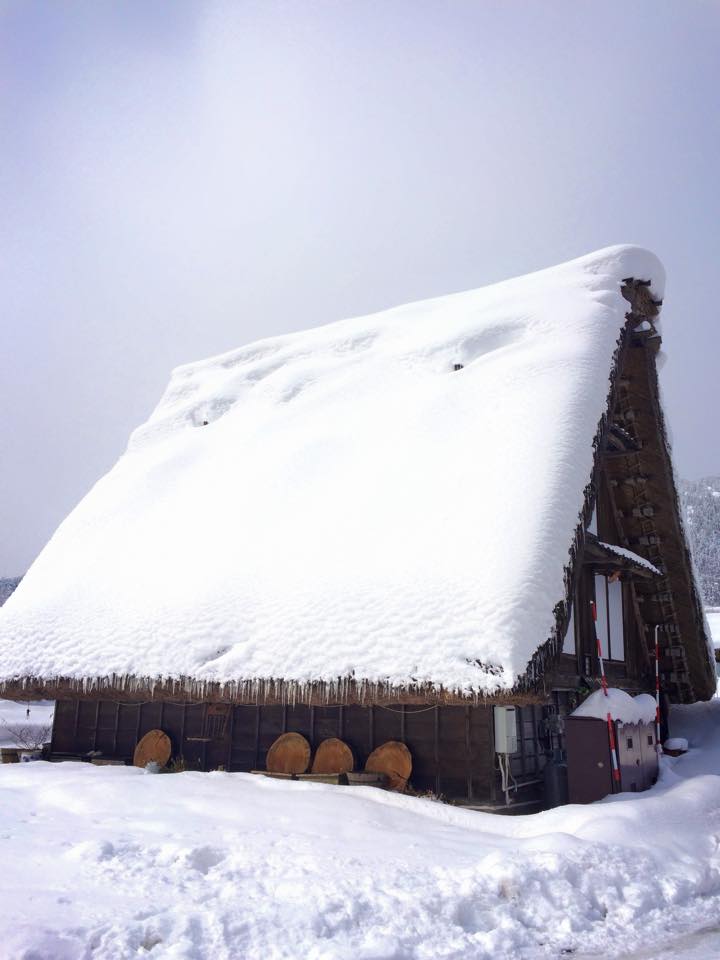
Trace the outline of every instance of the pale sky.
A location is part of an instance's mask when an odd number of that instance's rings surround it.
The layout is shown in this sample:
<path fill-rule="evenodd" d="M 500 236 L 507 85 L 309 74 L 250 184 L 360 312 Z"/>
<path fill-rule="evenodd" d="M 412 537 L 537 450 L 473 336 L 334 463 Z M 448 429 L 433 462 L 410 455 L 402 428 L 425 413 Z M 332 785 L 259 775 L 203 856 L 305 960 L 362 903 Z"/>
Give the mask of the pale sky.
<path fill-rule="evenodd" d="M 401 0 L 213 2 L 169 0 L 0 0 L 0 410 L 0 575 L 22 574 L 65 516 L 124 451 L 129 433 L 153 410 L 173 367 L 255 339 L 487 283 L 563 261 L 612 243 L 636 243 L 654 250 L 669 274 L 662 322 L 667 361 L 660 375 L 678 472 L 689 478 L 720 472 L 720 420 L 717 399 L 719 325 L 713 296 L 720 253 L 720 0 L 454 0 Z"/>

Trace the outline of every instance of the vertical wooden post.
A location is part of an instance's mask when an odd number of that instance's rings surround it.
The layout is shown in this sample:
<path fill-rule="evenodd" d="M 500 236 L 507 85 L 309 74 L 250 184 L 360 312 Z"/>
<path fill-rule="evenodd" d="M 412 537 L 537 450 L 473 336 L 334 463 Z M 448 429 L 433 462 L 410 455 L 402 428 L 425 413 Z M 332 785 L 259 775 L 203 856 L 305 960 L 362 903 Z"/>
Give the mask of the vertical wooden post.
<path fill-rule="evenodd" d="M 165 704 L 164 699 L 162 702 L 161 700 L 161 705 L 159 725 L 158 724 L 160 730 L 162 730 L 163 726 L 164 716 Z"/>
<path fill-rule="evenodd" d="M 524 733 L 524 715 L 523 708 L 519 706 L 516 708 L 521 758 L 521 768 L 523 777 L 525 777 L 527 773 L 526 766 L 526 749 Z M 533 707 L 533 726 L 536 731 L 536 725 L 534 711 Z"/>
<path fill-rule="evenodd" d="M 229 723 L 228 748 L 226 766 L 226 770 L 230 772 L 232 757 L 232 755 L 235 714 L 235 705 L 231 702 L 229 709 L 230 712 Z"/>
<path fill-rule="evenodd" d="M 472 772 L 471 734 L 471 708 L 468 704 L 465 708 L 465 745 L 466 767 L 467 800 L 473 800 Z"/>
<path fill-rule="evenodd" d="M 50 756 L 53 756 L 54 751 L 56 724 L 55 720 L 57 712 L 57 702 L 53 714 L 53 721 L 51 731 L 50 752 Z"/>
<path fill-rule="evenodd" d="M 255 731 L 255 750 L 254 769 L 258 769 L 259 765 L 259 745 L 260 739 L 261 717 L 261 708 L 258 703 L 256 706 Z"/>
<path fill-rule="evenodd" d="M 538 776 L 541 771 L 540 766 L 540 758 L 544 748 L 542 748 L 538 738 L 538 733 L 543 717 L 543 709 L 533 704 L 531 708 L 533 720 L 533 732 L 535 753 L 534 758 L 534 774 Z"/>
<path fill-rule="evenodd" d="M 310 705 L 310 741 L 311 745 L 314 745 L 315 739 L 315 709 L 314 705 Z"/>
<path fill-rule="evenodd" d="M 435 792 L 438 797 L 440 794 L 440 752 L 439 747 L 440 731 L 439 733 L 440 721 L 439 706 L 435 704 L 434 711 L 434 751 L 435 773 Z"/>
<path fill-rule="evenodd" d="M 74 727 L 74 734 L 73 736 L 75 742 L 78 736 L 79 728 L 80 702 L 81 704 L 79 697 L 75 702 Z"/>
<path fill-rule="evenodd" d="M 96 700 L 95 717 L 93 733 L 91 750 L 95 751 L 97 743 L 98 725 L 99 721 L 100 699 Z"/>
<path fill-rule="evenodd" d="M 400 739 L 403 744 L 406 740 L 406 705 L 403 703 L 400 708 Z"/>
<path fill-rule="evenodd" d="M 343 706 L 342 704 L 338 706 L 338 738 L 342 740 L 343 738 L 343 725 L 344 719 Z"/>
<path fill-rule="evenodd" d="M 207 733 L 207 718 L 208 704 L 204 702 L 203 707 L 202 721 L 201 726 L 202 746 L 201 769 L 206 772 L 207 764 L 207 743 L 206 739 Z"/>
<path fill-rule="evenodd" d="M 140 737 L 141 722 L 142 714 L 142 703 L 140 702 L 137 706 L 137 714 L 136 725 L 135 740 L 136 746 L 139 741 Z"/>
<path fill-rule="evenodd" d="M 489 734 L 490 782 L 490 799 L 491 803 L 495 803 L 497 798 L 497 790 L 495 766 L 494 733 L 494 714 L 492 706 L 486 706 L 482 708 L 487 712 L 487 722 Z"/>
<path fill-rule="evenodd" d="M 283 733 L 287 732 L 287 704 L 283 704 L 282 713 L 282 731 Z"/>
<path fill-rule="evenodd" d="M 372 705 L 368 708 L 369 730 L 369 752 L 372 752 L 374 749 L 374 708 Z"/>
<path fill-rule="evenodd" d="M 119 701 L 116 701 L 116 706 L 114 726 L 112 751 L 114 756 L 117 751 L 117 741 L 119 725 L 120 704 Z"/>
<path fill-rule="evenodd" d="M 180 756 L 184 763 L 184 742 L 186 722 L 187 701 L 183 701 L 183 705 L 181 722 L 180 735 L 180 742 L 179 746 L 180 752 Z"/>

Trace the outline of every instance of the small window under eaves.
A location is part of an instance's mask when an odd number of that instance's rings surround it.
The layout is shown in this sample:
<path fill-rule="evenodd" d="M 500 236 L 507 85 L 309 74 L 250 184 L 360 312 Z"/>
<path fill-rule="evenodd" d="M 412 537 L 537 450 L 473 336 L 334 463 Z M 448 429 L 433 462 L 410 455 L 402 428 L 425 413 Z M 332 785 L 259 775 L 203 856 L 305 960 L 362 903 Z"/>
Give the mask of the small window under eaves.
<path fill-rule="evenodd" d="M 598 536 L 597 527 L 597 509 L 596 504 L 593 508 L 592 514 L 587 527 L 587 531 L 591 533 L 596 536 Z"/>
<path fill-rule="evenodd" d="M 562 652 L 565 654 L 575 655 L 576 651 L 575 629 L 574 610 L 574 606 L 571 603 L 569 621 L 563 644 Z"/>

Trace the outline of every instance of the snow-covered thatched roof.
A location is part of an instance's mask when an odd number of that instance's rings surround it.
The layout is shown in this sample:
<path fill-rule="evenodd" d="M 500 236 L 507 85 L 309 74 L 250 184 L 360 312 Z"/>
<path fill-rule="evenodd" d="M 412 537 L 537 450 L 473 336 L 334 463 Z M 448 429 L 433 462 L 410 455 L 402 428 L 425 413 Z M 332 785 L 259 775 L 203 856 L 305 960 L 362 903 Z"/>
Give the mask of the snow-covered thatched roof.
<path fill-rule="evenodd" d="M 264 341 L 176 370 L 154 414 L 131 437 L 127 451 L 62 524 L 0 614 L 0 678 L 189 678 L 202 682 L 286 681 L 294 685 L 343 679 L 401 687 L 429 685 L 464 694 L 512 687 L 555 628 L 554 607 L 565 598 L 564 572 L 593 466 L 593 443 L 607 400 L 614 355 L 628 307 L 620 292 L 624 277 L 651 280 L 653 297 L 663 297 L 663 269 L 652 253 L 619 245 L 519 279 Z"/>

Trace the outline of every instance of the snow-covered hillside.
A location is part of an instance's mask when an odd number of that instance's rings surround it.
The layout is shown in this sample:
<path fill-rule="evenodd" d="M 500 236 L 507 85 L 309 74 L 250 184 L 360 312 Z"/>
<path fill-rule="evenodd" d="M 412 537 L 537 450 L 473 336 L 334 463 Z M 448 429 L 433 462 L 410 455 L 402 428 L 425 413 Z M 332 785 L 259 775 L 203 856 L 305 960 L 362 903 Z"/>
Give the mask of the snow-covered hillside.
<path fill-rule="evenodd" d="M 714 476 L 695 481 L 681 480 L 679 484 L 680 495 L 687 521 L 687 528 L 704 602 L 711 607 L 720 607 L 720 477 Z"/>
<path fill-rule="evenodd" d="M 275 781 L 246 774 L 192 773 L 150 776 L 135 768 L 39 763 L 0 767 L 0 800 L 3 867 L 0 873 L 0 952 L 3 957 L 118 960 L 146 956 L 160 960 L 401 960 L 534 960 L 565 957 L 681 957 L 702 957 L 695 950 L 719 941 L 714 934 L 690 935 L 717 924 L 720 904 L 720 701 L 673 709 L 673 734 L 690 740 L 688 755 L 662 759 L 661 783 L 644 795 L 623 794 L 591 806 L 569 806 L 533 816 L 504 818 L 366 788 L 348 788 Z"/>

